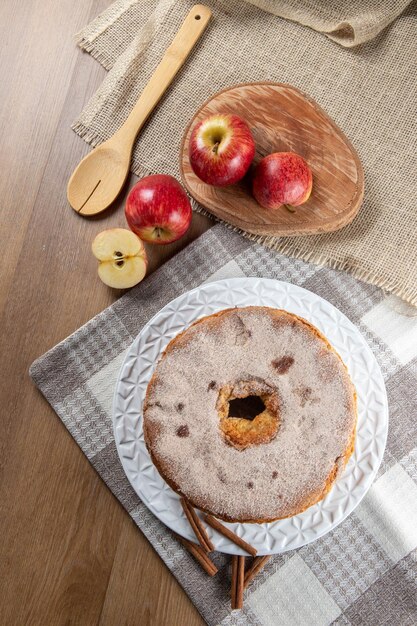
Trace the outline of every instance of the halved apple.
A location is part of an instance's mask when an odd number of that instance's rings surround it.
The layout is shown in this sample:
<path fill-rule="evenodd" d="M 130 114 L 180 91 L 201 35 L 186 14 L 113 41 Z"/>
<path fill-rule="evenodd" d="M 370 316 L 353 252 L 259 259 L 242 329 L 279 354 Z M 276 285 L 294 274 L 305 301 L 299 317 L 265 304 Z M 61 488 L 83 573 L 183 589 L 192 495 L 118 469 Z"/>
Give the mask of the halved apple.
<path fill-rule="evenodd" d="M 96 236 L 92 244 L 92 251 L 94 255 L 99 261 L 98 273 L 101 280 L 107 285 L 113 288 L 124 289 L 132 287 L 141 281 L 145 277 L 147 266 L 147 257 L 144 245 L 140 238 L 129 230 L 120 228 L 115 228 L 102 231 Z"/>

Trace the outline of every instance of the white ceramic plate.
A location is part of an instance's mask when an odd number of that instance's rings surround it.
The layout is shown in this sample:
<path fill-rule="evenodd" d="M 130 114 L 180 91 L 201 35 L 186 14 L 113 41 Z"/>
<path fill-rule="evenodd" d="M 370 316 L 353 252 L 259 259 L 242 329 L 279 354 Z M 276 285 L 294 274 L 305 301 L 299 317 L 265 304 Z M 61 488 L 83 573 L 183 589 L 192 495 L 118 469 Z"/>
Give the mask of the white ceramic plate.
<path fill-rule="evenodd" d="M 328 533 L 352 512 L 370 487 L 379 467 L 385 448 L 388 424 L 388 409 L 386 393 L 381 372 L 373 354 L 361 334 L 345 315 L 324 299 L 298 286 L 270 279 L 250 278 L 236 278 L 209 283 L 186 293 L 169 303 L 149 321 L 130 347 L 121 369 L 114 396 L 113 415 L 114 434 L 120 459 L 132 487 L 149 509 L 165 524 L 179 534 L 191 540 L 196 540 L 182 510 L 178 495 L 166 484 L 151 461 L 144 441 L 142 425 L 142 406 L 147 386 L 161 354 L 171 339 L 197 319 L 234 306 L 260 305 L 281 308 L 305 318 L 321 330 L 341 356 L 347 366 L 358 395 L 358 425 L 355 450 L 344 472 L 324 500 L 296 516 L 267 524 L 227 524 L 231 529 L 257 549 L 259 554 L 272 554 L 298 548 Z M 237 546 L 210 528 L 209 533 L 217 550 L 231 554 L 245 554 Z"/>

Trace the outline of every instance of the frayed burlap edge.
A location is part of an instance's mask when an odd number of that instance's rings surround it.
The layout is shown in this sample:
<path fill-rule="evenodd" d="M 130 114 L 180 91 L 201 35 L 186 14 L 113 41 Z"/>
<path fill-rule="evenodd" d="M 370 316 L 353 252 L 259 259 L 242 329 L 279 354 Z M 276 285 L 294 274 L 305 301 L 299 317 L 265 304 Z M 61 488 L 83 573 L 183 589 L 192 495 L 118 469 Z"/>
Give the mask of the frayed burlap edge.
<path fill-rule="evenodd" d="M 112 68 L 112 64 L 110 63 L 102 53 L 95 48 L 94 41 L 92 42 L 82 37 L 75 40 L 77 46 L 81 48 L 84 51 L 88 53 L 103 66 L 106 70 L 110 70 Z"/>
<path fill-rule="evenodd" d="M 111 64 L 106 63 L 105 57 L 95 50 L 95 40 L 101 35 L 111 26 L 115 23 L 120 16 L 133 4 L 138 0 L 117 0 L 112 4 L 92 21 L 74 35 L 75 43 L 82 49 L 87 52 L 107 69 L 111 69 Z"/>
<path fill-rule="evenodd" d="M 116 22 L 118 17 L 124 13 L 128 8 L 134 4 L 137 0 L 120 0 L 110 6 L 108 10 L 98 17 L 75 35 L 75 41 L 76 45 L 89 54 L 103 66 L 107 70 L 112 69 L 114 63 L 110 61 L 104 53 L 97 46 L 96 39 L 101 35 Z M 146 20 L 140 30 L 136 35 L 136 42 L 145 51 L 147 46 L 150 44 L 153 38 L 157 37 L 159 30 L 163 27 L 167 14 L 173 9 L 173 5 L 169 2 L 158 2 L 155 7 Z"/>

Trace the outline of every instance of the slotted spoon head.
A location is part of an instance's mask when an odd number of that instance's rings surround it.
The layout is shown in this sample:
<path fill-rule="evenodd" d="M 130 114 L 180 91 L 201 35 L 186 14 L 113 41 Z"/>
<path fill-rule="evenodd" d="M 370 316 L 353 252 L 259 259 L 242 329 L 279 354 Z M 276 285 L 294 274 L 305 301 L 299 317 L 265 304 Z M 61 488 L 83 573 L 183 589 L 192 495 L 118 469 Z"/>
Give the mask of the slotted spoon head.
<path fill-rule="evenodd" d="M 130 160 L 130 151 L 122 150 L 117 150 L 110 140 L 97 147 L 82 160 L 74 171 L 68 183 L 67 190 L 67 197 L 70 204 L 75 211 L 82 215 L 94 215 L 106 209 L 117 197 L 128 175 Z"/>

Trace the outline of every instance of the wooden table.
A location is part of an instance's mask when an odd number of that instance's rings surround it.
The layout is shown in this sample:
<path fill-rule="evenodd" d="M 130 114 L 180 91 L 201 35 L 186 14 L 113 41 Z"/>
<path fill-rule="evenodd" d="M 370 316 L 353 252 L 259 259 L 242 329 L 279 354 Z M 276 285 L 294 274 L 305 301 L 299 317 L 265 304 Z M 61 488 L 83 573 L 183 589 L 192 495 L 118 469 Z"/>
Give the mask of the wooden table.
<path fill-rule="evenodd" d="M 65 193 L 67 178 L 89 147 L 70 130 L 70 124 L 106 75 L 99 63 L 76 48 L 72 35 L 108 5 L 110 0 L 2 0 L 0 7 L 0 124 L 0 226 L 1 248 L 0 296 L 1 326 L 0 353 L 2 357 L 0 463 L 0 624 L 56 626 L 62 624 L 83 624 L 193 626 L 204 623 L 171 574 L 90 465 L 59 419 L 30 381 L 27 370 L 33 360 L 114 301 L 121 294 L 105 287 L 97 277 L 97 264 L 89 249 L 95 234 L 111 225 L 125 226 L 122 196 L 115 207 L 94 219 L 83 219 L 68 207 Z M 151 272 L 211 225 L 208 219 L 195 215 L 190 233 L 178 243 L 164 247 L 148 247 Z"/>

